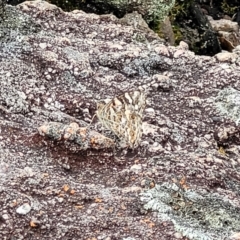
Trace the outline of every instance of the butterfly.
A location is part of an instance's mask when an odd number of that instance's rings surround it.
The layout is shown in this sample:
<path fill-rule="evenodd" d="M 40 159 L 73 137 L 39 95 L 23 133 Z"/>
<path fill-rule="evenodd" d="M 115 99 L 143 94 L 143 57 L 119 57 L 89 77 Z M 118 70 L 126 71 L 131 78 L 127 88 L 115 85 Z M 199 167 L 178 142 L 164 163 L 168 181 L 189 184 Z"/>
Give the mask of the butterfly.
<path fill-rule="evenodd" d="M 118 96 L 114 98 L 108 102 L 99 102 L 97 105 L 97 109 L 96 114 L 101 123 L 108 129 L 112 131 L 120 140 L 125 142 L 129 148 L 135 149 L 139 145 L 142 135 L 142 120 L 143 114 L 146 104 L 146 96 L 144 92 L 140 90 L 134 90 L 136 91 L 127 92 L 122 95 Z"/>

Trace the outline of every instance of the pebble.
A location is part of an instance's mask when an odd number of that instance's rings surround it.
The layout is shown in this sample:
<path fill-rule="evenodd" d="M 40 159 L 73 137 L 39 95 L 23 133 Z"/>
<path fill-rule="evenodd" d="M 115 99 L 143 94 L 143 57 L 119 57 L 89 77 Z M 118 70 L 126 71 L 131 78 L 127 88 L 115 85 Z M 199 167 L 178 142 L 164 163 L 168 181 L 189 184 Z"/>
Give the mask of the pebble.
<path fill-rule="evenodd" d="M 39 45 L 41 49 L 45 49 L 47 46 L 47 44 L 45 43 L 40 43 Z"/>
<path fill-rule="evenodd" d="M 174 234 L 174 237 L 178 239 L 182 239 L 183 237 L 183 235 L 181 233 L 177 232 Z"/>
<path fill-rule="evenodd" d="M 60 197 L 56 199 L 59 201 L 57 202 L 62 203 L 64 200 L 64 198 Z"/>
<path fill-rule="evenodd" d="M 3 214 L 2 217 L 4 220 L 8 220 L 9 219 L 9 215 L 7 214 Z"/>
<path fill-rule="evenodd" d="M 135 164 L 131 166 L 130 170 L 133 171 L 138 171 L 142 169 L 142 166 L 139 164 Z"/>
<path fill-rule="evenodd" d="M 18 214 L 25 215 L 30 212 L 31 208 L 31 207 L 28 203 L 24 203 L 24 204 L 17 208 L 16 211 Z"/>
<path fill-rule="evenodd" d="M 145 112 L 148 113 L 154 114 L 155 112 L 156 111 L 152 108 L 147 108 L 146 107 Z"/>

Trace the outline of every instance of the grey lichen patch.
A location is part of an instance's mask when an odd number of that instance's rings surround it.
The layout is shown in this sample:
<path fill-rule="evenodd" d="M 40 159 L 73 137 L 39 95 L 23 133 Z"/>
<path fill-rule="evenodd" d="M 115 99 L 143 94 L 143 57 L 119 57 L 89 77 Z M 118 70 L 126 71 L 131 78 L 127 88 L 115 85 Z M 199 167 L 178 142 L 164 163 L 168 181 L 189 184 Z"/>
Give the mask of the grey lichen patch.
<path fill-rule="evenodd" d="M 41 29 L 40 24 L 39 26 L 36 22 L 35 24 L 30 17 L 20 12 L 13 7 L 8 5 L 4 8 L 5 10 L 4 21 L 1 22 L 0 27 L 0 43 L 4 42 L 3 43 L 15 41 L 21 41 L 21 37 L 29 34 L 30 33 L 36 33 L 40 31 Z"/>
<path fill-rule="evenodd" d="M 138 75 L 142 76 L 146 76 L 150 74 L 154 74 L 158 72 L 157 71 L 161 69 L 163 71 L 170 68 L 172 65 L 172 60 L 167 57 L 159 56 L 158 54 L 152 53 L 153 54 L 148 54 L 150 55 L 146 57 L 141 59 L 142 58 L 135 59 L 131 62 L 125 65 L 122 72 L 128 76 Z"/>
<path fill-rule="evenodd" d="M 180 232 L 185 236 L 191 239 L 209 240 L 214 239 L 225 239 L 230 236 L 234 232 L 238 232 L 240 229 L 240 209 L 238 208 L 228 201 L 224 201 L 218 194 L 214 194 L 208 193 L 200 194 L 193 190 L 185 190 L 174 184 L 165 183 L 160 185 L 156 185 L 155 188 L 148 190 L 141 195 L 141 199 L 145 205 L 143 207 L 147 210 L 157 211 L 161 221 L 171 221 L 174 225 L 175 229 Z"/>
<path fill-rule="evenodd" d="M 218 95 L 215 100 L 216 102 L 216 106 L 220 113 L 227 117 L 228 118 L 232 119 L 238 126 L 240 119 L 240 91 L 237 90 L 230 87 L 231 88 L 226 88 L 220 91 L 219 91 Z"/>
<path fill-rule="evenodd" d="M 1 21 L 2 20 L 3 20 L 5 12 L 6 0 L 0 0 L 0 23 Z"/>
<path fill-rule="evenodd" d="M 32 33 L 35 34 L 41 30 L 41 27 L 35 22 L 27 15 L 20 12 L 15 8 L 7 4 L 4 9 L 4 16 L 1 22 L 0 27 L 0 41 L 1 55 L 6 59 L 10 59 L 14 54 L 14 57 L 19 56 L 24 52 L 29 51 L 30 47 L 26 40 L 27 36 Z"/>

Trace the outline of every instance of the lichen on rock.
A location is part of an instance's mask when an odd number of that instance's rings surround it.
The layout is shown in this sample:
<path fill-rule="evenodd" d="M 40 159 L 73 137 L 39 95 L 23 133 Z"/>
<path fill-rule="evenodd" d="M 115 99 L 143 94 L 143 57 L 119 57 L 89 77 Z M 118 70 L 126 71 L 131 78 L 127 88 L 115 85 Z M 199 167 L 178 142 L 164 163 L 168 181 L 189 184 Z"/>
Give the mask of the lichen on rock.
<path fill-rule="evenodd" d="M 6 15 L 11 18 L 0 26 L 3 36 L 0 41 L 0 191 L 0 231 L 4 238 L 27 239 L 132 239 L 184 239 L 183 233 L 191 239 L 203 236 L 230 236 L 231 232 L 240 230 L 234 226 L 239 226 L 240 186 L 240 163 L 239 130 L 232 119 L 228 119 L 229 126 L 216 105 L 223 97 L 216 101 L 219 92 L 229 86 L 239 91 L 240 87 L 239 76 L 239 48 L 234 49 L 235 58 L 221 60 L 217 57 L 199 56 L 190 51 L 188 45 L 183 41 L 176 47 L 166 45 L 162 39 L 145 27 L 136 27 L 132 24 L 123 24 L 114 14 L 96 15 L 77 10 L 65 12 L 56 6 L 44 1 L 25 1 L 16 7 L 6 6 Z M 140 146 L 132 151 L 128 149 L 106 149 L 107 146 L 115 147 L 114 137 L 93 117 L 97 109 L 97 103 L 103 99 L 110 99 L 136 89 L 147 90 L 142 86 L 149 86 L 146 109 L 143 115 L 143 133 Z M 186 176 L 189 182 L 190 189 L 181 191 L 171 184 L 161 184 L 178 175 Z M 18 207 L 26 203 L 32 206 L 36 202 L 39 207 L 20 217 L 16 211 Z M 155 213 L 142 208 L 148 203 L 149 209 L 156 209 Z M 166 222 L 159 217 L 158 210 L 162 210 L 161 216 L 165 216 Z M 144 198 L 140 201 L 140 192 Z M 220 213 L 224 218 L 220 219 Z"/>
<path fill-rule="evenodd" d="M 206 240 L 218 239 L 221 240 L 228 238 L 233 232 L 239 231 L 240 221 L 240 208 L 229 201 L 223 200 L 221 196 L 217 194 L 204 193 L 200 193 L 190 189 L 185 191 L 175 184 L 163 183 L 164 184 L 157 185 L 153 188 L 148 190 L 141 194 L 141 200 L 143 201 L 145 210 L 157 211 L 160 221 L 172 221 L 177 231 L 181 232 L 185 236 L 191 239 Z"/>
<path fill-rule="evenodd" d="M 238 125 L 239 125 L 240 119 L 240 91 L 231 87 L 227 87 L 229 88 L 225 88 L 220 91 L 219 91 L 218 95 L 215 100 L 216 102 L 216 106 L 220 113 L 224 115 L 227 118 L 229 118 L 233 120 Z"/>

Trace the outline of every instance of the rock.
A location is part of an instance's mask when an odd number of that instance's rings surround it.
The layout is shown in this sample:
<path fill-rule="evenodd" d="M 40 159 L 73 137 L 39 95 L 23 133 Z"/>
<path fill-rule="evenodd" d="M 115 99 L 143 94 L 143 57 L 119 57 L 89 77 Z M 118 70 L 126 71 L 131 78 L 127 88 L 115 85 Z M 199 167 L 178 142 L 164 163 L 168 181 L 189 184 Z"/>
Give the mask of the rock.
<path fill-rule="evenodd" d="M 236 54 L 227 52 L 222 52 L 215 55 L 215 56 L 218 61 L 223 62 L 230 61 L 234 61 L 236 60 L 238 56 Z"/>
<path fill-rule="evenodd" d="M 24 203 L 24 204 L 17 208 L 16 211 L 18 214 L 25 215 L 31 211 L 31 207 L 28 203 Z"/>
<path fill-rule="evenodd" d="M 240 240 L 240 232 L 236 233 L 234 233 L 234 234 L 230 236 L 230 240 Z"/>
<path fill-rule="evenodd" d="M 232 58 L 228 55 L 223 62 L 219 56 L 199 56 L 190 51 L 191 45 L 185 42 L 176 47 L 168 45 L 148 29 L 120 23 L 118 18 L 111 14 L 100 15 L 87 13 L 77 10 L 65 12 L 59 8 L 44 1 L 32 1 L 23 3 L 15 7 L 6 5 L 6 20 L 0 26 L 0 60 L 0 195 L 1 217 L 0 231 L 2 239 L 94 239 L 98 237 L 116 239 L 130 238 L 145 239 L 176 239 L 182 235 L 191 239 L 215 239 L 230 238 L 233 233 L 238 233 L 240 220 L 239 205 L 240 182 L 239 167 L 240 140 L 239 135 L 239 92 L 240 52 L 238 47 L 233 49 Z M 146 110 L 143 114 L 142 135 L 140 145 L 133 149 L 120 147 L 121 140 L 111 130 L 103 128 L 96 117 L 97 104 L 102 99 L 110 99 L 136 89 L 142 89 L 147 95 Z M 130 126 L 138 114 L 137 109 L 128 122 Z M 123 105 L 132 106 L 130 97 Z M 125 134 L 131 134 L 127 125 Z M 109 121 L 108 115 L 104 115 L 104 120 Z M 213 52 L 209 44 L 205 50 L 209 49 Z M 117 116 L 113 121 L 118 123 Z"/>
<path fill-rule="evenodd" d="M 239 26 L 237 22 L 232 22 L 234 21 L 224 19 L 216 20 L 210 19 L 210 22 L 214 30 L 218 33 L 219 37 L 219 40 L 221 44 L 222 49 L 232 52 L 233 49 L 240 44 L 240 39 Z"/>
<path fill-rule="evenodd" d="M 238 33 L 239 31 L 239 26 L 237 22 L 232 22 L 234 21 L 224 19 L 216 20 L 211 19 L 210 22 L 214 30 L 218 32 L 220 31 L 229 32 L 233 32 Z"/>

